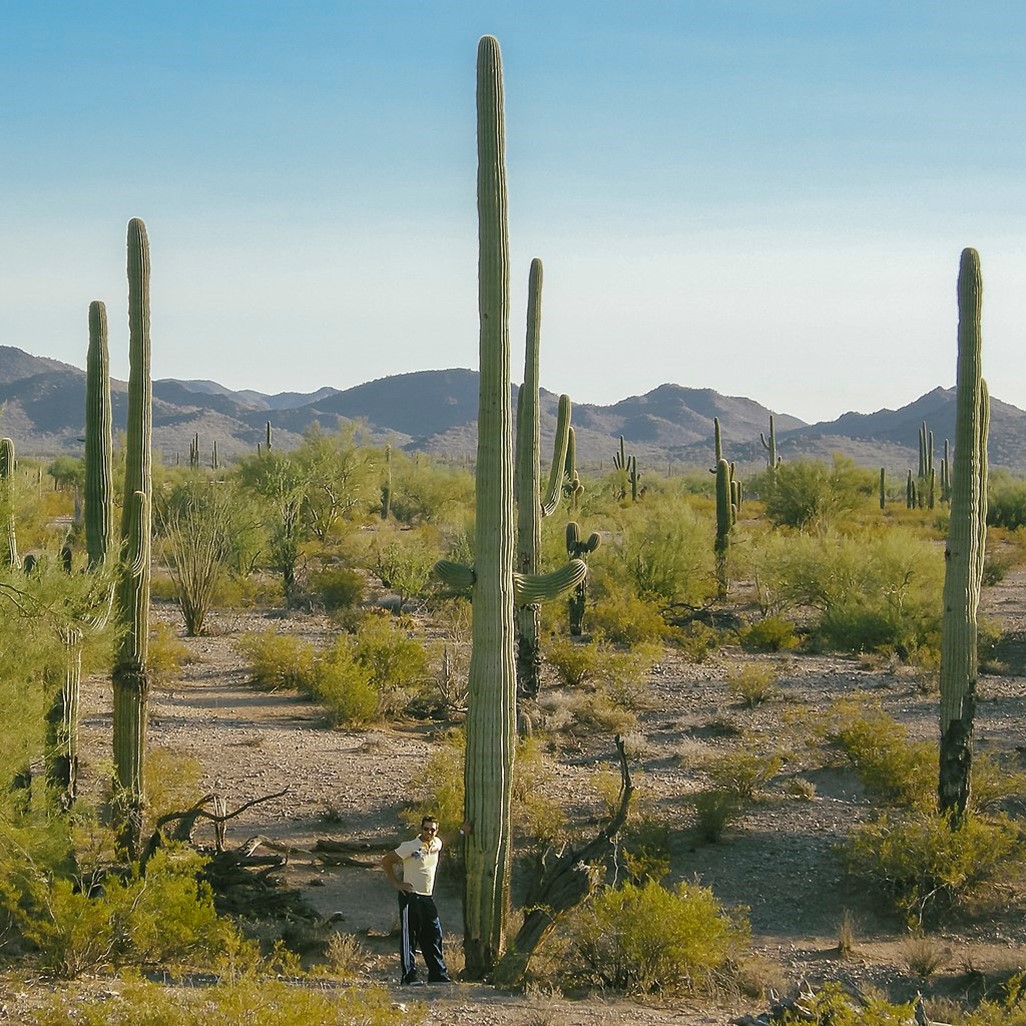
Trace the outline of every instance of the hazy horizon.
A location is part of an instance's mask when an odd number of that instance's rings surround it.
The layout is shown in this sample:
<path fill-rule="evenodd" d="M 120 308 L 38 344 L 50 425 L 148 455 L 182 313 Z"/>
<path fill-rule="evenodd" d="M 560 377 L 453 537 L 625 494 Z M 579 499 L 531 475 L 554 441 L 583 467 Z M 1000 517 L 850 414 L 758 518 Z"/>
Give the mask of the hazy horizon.
<path fill-rule="evenodd" d="M 170 7 L 96 2 L 51 9 L 8 5 L 0 47 L 6 160 L 0 168 L 0 344 L 84 366 L 88 302 L 102 298 L 109 309 L 113 374 L 127 376 L 124 229 L 133 215 L 146 221 L 153 254 L 153 377 L 214 380 L 234 390 L 313 392 L 412 371 L 477 366 L 474 60 L 479 35 L 496 34 L 504 56 L 510 209 L 513 379 L 521 379 L 527 270 L 535 255 L 545 262 L 541 378 L 544 388 L 603 406 L 669 382 L 747 398 L 810 423 L 902 405 L 955 379 L 956 273 L 963 246 L 980 250 L 984 281 L 984 372 L 996 397 L 1026 409 L 1021 326 L 1026 321 L 1025 8 L 1013 3 L 954 3 L 677 2 L 527 4 L 264 2 L 183 2 Z"/>

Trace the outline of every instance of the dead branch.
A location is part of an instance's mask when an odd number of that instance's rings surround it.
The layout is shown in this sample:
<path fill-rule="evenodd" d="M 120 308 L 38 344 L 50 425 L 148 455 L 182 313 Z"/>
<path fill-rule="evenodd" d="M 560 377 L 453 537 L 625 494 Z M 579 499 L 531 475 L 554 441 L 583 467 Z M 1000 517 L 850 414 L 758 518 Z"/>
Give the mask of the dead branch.
<path fill-rule="evenodd" d="M 621 772 L 620 798 L 618 808 L 604 829 L 581 849 L 568 848 L 548 867 L 528 897 L 524 923 L 494 973 L 495 983 L 504 986 L 512 985 L 523 977 L 531 957 L 555 925 L 558 917 L 584 900 L 592 890 L 596 875 L 592 868 L 603 862 L 613 850 L 615 838 L 627 819 L 633 788 L 623 738 L 617 734 L 615 741 Z"/>

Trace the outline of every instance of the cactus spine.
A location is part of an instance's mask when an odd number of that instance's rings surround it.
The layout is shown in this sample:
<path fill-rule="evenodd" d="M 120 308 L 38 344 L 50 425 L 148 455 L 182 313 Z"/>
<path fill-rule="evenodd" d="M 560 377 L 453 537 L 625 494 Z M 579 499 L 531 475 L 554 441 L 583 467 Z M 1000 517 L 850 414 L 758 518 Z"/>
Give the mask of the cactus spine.
<path fill-rule="evenodd" d="M 128 265 L 130 350 L 129 400 L 124 501 L 121 531 L 124 557 L 117 599 L 118 614 L 123 630 L 112 675 L 114 688 L 114 749 L 116 809 L 120 819 L 120 842 L 129 855 L 137 855 L 142 825 L 146 729 L 149 683 L 146 666 L 149 630 L 150 555 L 152 468 L 152 389 L 150 367 L 149 247 L 144 222 L 134 218 L 128 225 Z"/>
<path fill-rule="evenodd" d="M 985 550 L 987 502 L 989 398 L 981 370 L 982 281 L 979 256 L 974 249 L 965 249 L 961 256 L 958 284 L 958 343 L 955 446 L 949 531 L 945 553 L 940 682 L 939 806 L 957 825 L 966 814 L 971 792 L 972 747 L 978 670 L 977 619 Z"/>
<path fill-rule="evenodd" d="M 90 304 L 88 314 L 89 338 L 87 357 L 85 429 L 85 531 L 89 567 L 95 568 L 104 563 L 111 548 L 114 516 L 113 499 L 112 414 L 110 385 L 107 316 L 103 302 L 95 301 Z"/>
<path fill-rule="evenodd" d="M 15 468 L 15 450 L 13 441 L 9 438 L 1 438 L 0 443 L 0 518 L 3 522 L 3 529 L 6 534 L 0 565 L 16 568 L 20 567 L 20 561 L 18 556 L 13 501 L 13 476 Z"/>

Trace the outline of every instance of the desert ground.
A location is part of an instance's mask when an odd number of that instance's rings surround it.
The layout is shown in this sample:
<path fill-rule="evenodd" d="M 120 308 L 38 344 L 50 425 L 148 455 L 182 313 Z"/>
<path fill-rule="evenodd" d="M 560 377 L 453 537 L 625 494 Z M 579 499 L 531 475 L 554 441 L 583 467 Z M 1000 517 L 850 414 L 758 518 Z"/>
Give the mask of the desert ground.
<path fill-rule="evenodd" d="M 829 980 L 901 1001 L 917 993 L 957 996 L 1026 960 L 1026 922 L 1011 898 L 960 911 L 922 940 L 937 968 L 927 978 L 913 970 L 912 939 L 898 918 L 846 881 L 833 848 L 874 808 L 851 768 L 827 763 L 807 750 L 804 726 L 843 695 L 876 702 L 920 740 L 937 737 L 937 696 L 916 672 L 895 662 L 834 655 L 750 654 L 728 645 L 696 665 L 668 648 L 649 676 L 635 731 L 626 738 L 640 806 L 671 824 L 670 882 L 695 879 L 712 889 L 724 904 L 748 908 L 754 945 L 748 990 L 717 999 L 650 997 L 641 1002 L 599 993 L 564 995 L 542 983 L 512 993 L 472 982 L 411 992 L 398 986 L 395 896 L 376 864 L 381 854 L 411 832 L 398 815 L 410 800 L 410 782 L 422 768 L 445 724 L 410 719 L 355 732 L 329 728 L 319 707 L 290 693 L 258 691 L 252 685 L 237 642 L 247 632 L 275 629 L 322 642 L 334 629 L 322 615 L 264 610 L 214 612 L 205 637 L 184 638 L 176 606 L 157 602 L 154 616 L 182 638 L 190 653 L 177 678 L 153 688 L 148 739 L 152 746 L 199 762 L 202 789 L 222 795 L 229 810 L 287 788 L 283 795 L 253 805 L 227 824 L 226 844 L 287 857 L 275 876 L 320 916 L 291 925 L 323 941 L 333 930 L 354 935 L 365 952 L 359 980 L 391 988 L 397 1002 L 425 1002 L 434 1022 L 572 1026 L 620 1022 L 714 1024 L 765 1008 L 768 987 L 780 992 Z M 1026 752 L 1026 670 L 1021 643 L 1026 636 L 1026 571 L 1015 571 L 985 594 L 984 613 L 1000 621 L 1005 637 L 1002 675 L 985 675 L 977 716 L 978 749 Z M 786 755 L 779 771 L 717 844 L 697 841 L 689 797 L 705 785 L 702 766 L 712 754 L 730 750 L 744 735 Z M 613 738 L 598 731 L 562 738 L 552 774 L 538 784 L 565 807 L 582 837 L 597 832 L 604 814 L 599 779 L 617 773 Z M 110 731 L 110 683 L 99 677 L 85 681 L 83 729 L 86 771 L 106 760 Z M 749 661 L 772 662 L 778 677 L 778 693 L 754 709 L 743 708 L 726 685 L 727 675 Z M 455 882 L 443 873 L 436 891 L 452 969 L 460 966 L 461 899 Z M 327 840 L 356 846 L 341 863 L 317 847 Z M 17 1021 L 18 997 L 7 992 L 0 1021 Z M 212 845 L 214 835 L 201 824 L 195 841 Z M 540 700 L 559 689 L 550 679 Z"/>

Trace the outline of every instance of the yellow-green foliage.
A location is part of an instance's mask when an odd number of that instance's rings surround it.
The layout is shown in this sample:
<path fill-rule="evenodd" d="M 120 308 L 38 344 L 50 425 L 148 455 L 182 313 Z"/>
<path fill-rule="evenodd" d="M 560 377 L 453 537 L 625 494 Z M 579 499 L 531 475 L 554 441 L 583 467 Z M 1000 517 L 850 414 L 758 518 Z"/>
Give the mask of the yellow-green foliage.
<path fill-rule="evenodd" d="M 727 677 L 727 686 L 732 695 L 736 699 L 746 708 L 755 708 L 776 695 L 778 691 L 776 669 L 772 666 L 753 664 L 747 664 L 729 673 Z"/>
<path fill-rule="evenodd" d="M 855 509 L 873 494 L 877 479 L 873 473 L 860 468 L 849 458 L 835 454 L 831 466 L 819 461 L 802 460 L 784 463 L 775 469 L 772 487 L 766 491 L 765 514 L 775 523 L 801 530 L 823 526 L 835 522 Z"/>
<path fill-rule="evenodd" d="M 641 597 L 655 600 L 663 604 L 683 601 L 698 605 L 715 591 L 714 559 L 710 539 L 713 531 L 711 518 L 700 518 L 686 500 L 672 496 L 659 498 L 636 504 L 622 512 L 619 525 L 619 542 L 609 547 L 608 554 L 601 548 L 596 555 L 604 565 L 612 565 L 618 575 L 626 574 Z"/>
<path fill-rule="evenodd" d="M 781 755 L 753 749 L 740 749 L 720 756 L 709 762 L 706 768 L 710 777 L 719 789 L 736 797 L 741 800 L 751 800 L 759 790 L 765 786 L 779 770 L 783 761 Z"/>
<path fill-rule="evenodd" d="M 778 651 L 794 649 L 798 644 L 798 639 L 795 633 L 795 623 L 779 615 L 772 615 L 761 618 L 739 631 L 739 642 L 744 649 L 751 651 Z"/>
<path fill-rule="evenodd" d="M 341 637 L 317 659 L 309 689 L 304 688 L 310 696 L 327 707 L 329 718 L 335 726 L 362 726 L 375 720 L 379 714 L 379 691 L 373 682 L 371 669 L 355 657 L 352 644 L 347 637 Z"/>
<path fill-rule="evenodd" d="M 597 893 L 570 921 L 567 974 L 576 980 L 614 990 L 630 992 L 710 992 L 729 978 L 732 962 L 746 950 L 749 938 L 748 922 L 741 914 L 725 911 L 710 889 L 685 883 L 672 890 L 650 881 L 642 885 L 627 884 L 618 889 L 608 888 Z"/>
<path fill-rule="evenodd" d="M 176 680 L 180 674 L 183 663 L 188 661 L 190 654 L 188 647 L 167 624 L 158 623 L 151 629 L 147 660 L 147 668 L 151 682 L 159 684 L 167 684 Z"/>
<path fill-rule="evenodd" d="M 192 850 L 171 847 L 157 853 L 148 863 L 145 877 L 135 873 L 125 881 L 109 876 L 92 895 L 70 876 L 56 876 L 33 863 L 24 866 L 18 879 L 7 865 L 7 898 L 20 890 L 21 898 L 15 907 L 7 910 L 20 929 L 21 935 L 37 949 L 42 968 L 57 976 L 71 978 L 87 971 L 124 965 L 152 963 L 190 965 L 207 964 L 228 942 L 235 929 L 216 916 L 210 887 L 199 879 L 204 859 Z"/>
<path fill-rule="evenodd" d="M 608 573 L 596 577 L 594 592 L 595 597 L 586 614 L 586 619 L 593 632 L 601 635 L 613 643 L 627 647 L 660 641 L 667 629 L 658 604 L 640 596 L 625 582 Z"/>
<path fill-rule="evenodd" d="M 244 1023 L 265 1026 L 396 1026 L 421 1020 L 416 1006 L 397 1004 L 385 989 L 366 988 L 325 991 L 270 978 L 246 975 L 206 987 L 168 988 L 130 976 L 120 981 L 115 992 L 108 988 L 74 995 L 65 990 L 54 995 L 44 1008 L 32 1013 L 24 1026 L 237 1026 Z"/>
<path fill-rule="evenodd" d="M 925 809 L 934 807 L 936 795 L 937 759 L 936 743 L 911 741 L 907 729 L 871 701 L 850 699 L 835 704 L 829 716 L 832 720 L 827 739 L 838 745 L 852 764 L 867 792 L 883 802 L 904 807 Z"/>
<path fill-rule="evenodd" d="M 903 529 L 891 529 L 883 534 L 865 534 L 855 537 L 830 532 L 814 535 L 763 535 L 752 557 L 761 607 L 769 614 L 804 608 L 819 612 L 814 637 L 824 647 L 853 651 L 893 650 L 904 656 L 939 643 L 939 615 L 943 577 L 942 551 Z"/>
<path fill-rule="evenodd" d="M 405 630 L 395 624 L 392 620 L 378 617 L 368 617 L 360 626 L 355 636 L 353 655 L 356 660 L 367 668 L 372 682 L 379 688 L 407 688 L 416 687 L 424 683 L 428 676 L 429 666 L 429 655 L 423 644 Z"/>
<path fill-rule="evenodd" d="M 736 792 L 720 789 L 714 789 L 698 793 L 694 800 L 696 823 L 696 829 L 701 840 L 710 843 L 715 843 L 721 841 L 724 830 L 740 815 L 744 807 L 744 803 Z"/>
<path fill-rule="evenodd" d="M 873 997 L 857 998 L 837 983 L 826 983 L 822 989 L 802 1002 L 811 1018 L 787 1019 L 786 1022 L 807 1022 L 815 1026 L 906 1026 L 915 1021 L 913 1004 L 893 1004 L 881 998 Z"/>
<path fill-rule="evenodd" d="M 856 829 L 839 850 L 846 871 L 883 895 L 912 923 L 920 922 L 926 909 L 937 903 L 943 906 L 953 904 L 1013 867 L 1020 869 L 1026 852 L 1021 826 L 1006 817 L 985 818 L 979 815 L 967 816 L 957 829 L 953 829 L 950 819 L 933 811 L 915 811 L 900 815 L 885 815 Z"/>
<path fill-rule="evenodd" d="M 315 651 L 310 644 L 293 635 L 278 633 L 272 629 L 261 633 L 253 633 L 242 636 L 237 643 L 249 666 L 251 682 L 262 690 L 301 690 L 309 686 L 312 680 L 315 660 Z"/>

